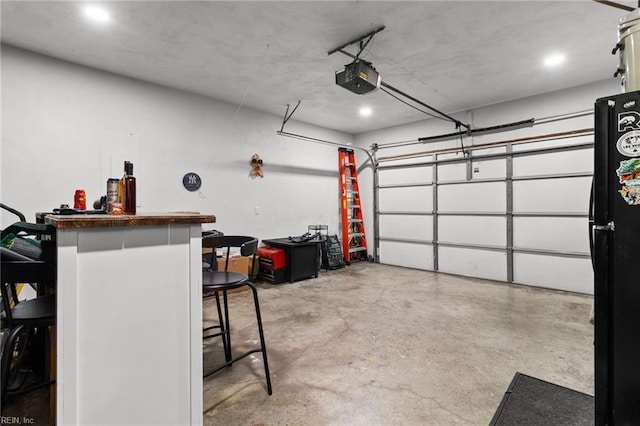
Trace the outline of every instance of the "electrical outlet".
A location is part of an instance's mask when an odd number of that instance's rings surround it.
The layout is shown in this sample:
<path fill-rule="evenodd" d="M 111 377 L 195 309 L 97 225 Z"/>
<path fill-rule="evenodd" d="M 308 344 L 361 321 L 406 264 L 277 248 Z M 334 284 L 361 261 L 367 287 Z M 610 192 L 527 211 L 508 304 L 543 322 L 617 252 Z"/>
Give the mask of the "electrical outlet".
<path fill-rule="evenodd" d="M 254 214 L 256 215 L 260 215 L 260 207 L 256 206 L 254 209 Z"/>

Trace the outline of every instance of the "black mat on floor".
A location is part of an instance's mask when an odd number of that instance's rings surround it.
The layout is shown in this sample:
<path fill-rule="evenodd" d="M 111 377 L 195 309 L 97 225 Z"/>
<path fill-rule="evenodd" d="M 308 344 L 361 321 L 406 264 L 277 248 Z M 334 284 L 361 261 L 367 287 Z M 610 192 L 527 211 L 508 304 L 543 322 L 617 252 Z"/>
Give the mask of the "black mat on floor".
<path fill-rule="evenodd" d="M 529 376 L 520 373 L 516 373 L 499 406 L 489 426 L 593 426 L 595 417 L 594 412 L 594 397 L 589 395 Z"/>

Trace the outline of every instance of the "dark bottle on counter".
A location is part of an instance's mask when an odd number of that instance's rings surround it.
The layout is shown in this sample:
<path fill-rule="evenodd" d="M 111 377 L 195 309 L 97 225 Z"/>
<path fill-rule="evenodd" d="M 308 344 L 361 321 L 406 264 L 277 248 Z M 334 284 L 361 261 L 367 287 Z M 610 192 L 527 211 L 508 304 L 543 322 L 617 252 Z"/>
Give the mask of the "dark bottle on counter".
<path fill-rule="evenodd" d="M 125 188 L 124 183 L 127 173 L 127 166 L 130 162 L 125 160 L 124 165 L 124 172 L 123 176 L 119 179 L 118 186 L 118 198 L 117 202 L 121 203 L 124 210 L 125 202 Z"/>
<path fill-rule="evenodd" d="M 133 164 L 127 161 L 125 164 L 125 176 L 123 177 L 124 197 L 123 204 L 124 214 L 131 215 L 136 215 L 136 179 L 133 175 Z"/>

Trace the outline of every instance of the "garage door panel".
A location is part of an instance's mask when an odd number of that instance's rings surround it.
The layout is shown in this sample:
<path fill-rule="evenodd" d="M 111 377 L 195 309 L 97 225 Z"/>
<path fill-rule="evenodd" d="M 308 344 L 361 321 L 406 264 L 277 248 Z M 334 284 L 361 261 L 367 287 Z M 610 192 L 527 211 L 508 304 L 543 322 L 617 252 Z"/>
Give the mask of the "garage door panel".
<path fill-rule="evenodd" d="M 569 217 L 568 218 L 558 217 L 553 218 L 547 217 L 516 217 L 514 220 L 514 247 L 527 248 L 589 253 L 589 244 L 588 221 L 586 217 L 581 218 Z"/>
<path fill-rule="evenodd" d="M 529 285 L 588 294 L 593 294 L 593 271 L 590 259 L 561 257 L 523 253 L 516 253 L 514 256 L 514 281 L 520 283 Z"/>
<path fill-rule="evenodd" d="M 400 169 L 379 169 L 378 181 L 379 185 L 413 184 L 426 183 L 431 183 L 433 180 L 433 175 L 432 166 L 422 166 L 418 167 L 411 167 Z"/>
<path fill-rule="evenodd" d="M 454 274 L 503 281 L 507 281 L 506 272 L 506 253 L 502 252 L 440 246 L 438 256 L 439 271 Z"/>
<path fill-rule="evenodd" d="M 588 205 L 591 183 L 591 178 L 575 178 L 562 181 L 556 179 L 552 179 L 528 181 L 516 181 L 513 185 L 514 195 L 513 193 L 514 212 L 586 212 L 588 209 Z"/>
<path fill-rule="evenodd" d="M 379 220 L 380 238 L 412 239 L 410 240 L 431 241 L 433 238 L 433 218 L 430 216 L 404 215 L 381 215 Z"/>
<path fill-rule="evenodd" d="M 440 211 L 472 211 L 495 212 L 506 212 L 506 185 L 503 181 L 493 183 L 484 183 L 449 185 L 443 185 L 438 188 L 439 201 L 438 206 Z"/>
<path fill-rule="evenodd" d="M 468 216 L 443 216 L 438 218 L 438 232 L 439 240 L 454 243 L 499 246 L 503 247 L 506 246 L 506 217 Z"/>
<path fill-rule="evenodd" d="M 379 208 L 381 212 L 390 211 L 417 212 L 431 212 L 433 208 L 433 191 L 432 187 L 412 187 L 392 188 L 380 189 L 379 194 Z"/>
<path fill-rule="evenodd" d="M 530 176 L 556 174 L 575 173 L 592 172 L 593 168 L 593 149 L 565 152 L 555 152 L 525 157 L 515 157 L 513 160 L 513 174 L 515 177 L 520 176 Z"/>
<path fill-rule="evenodd" d="M 379 251 L 380 263 L 413 268 L 427 270 L 433 270 L 433 250 L 431 245 L 411 243 L 407 243 L 388 241 L 381 241 Z"/>

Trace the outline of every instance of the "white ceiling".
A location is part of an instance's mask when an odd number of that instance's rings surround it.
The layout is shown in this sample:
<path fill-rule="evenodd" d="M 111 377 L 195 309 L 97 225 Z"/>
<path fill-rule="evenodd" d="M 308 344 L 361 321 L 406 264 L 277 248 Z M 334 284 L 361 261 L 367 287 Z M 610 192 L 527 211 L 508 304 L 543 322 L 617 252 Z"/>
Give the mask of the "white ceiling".
<path fill-rule="evenodd" d="M 302 101 L 293 118 L 352 134 L 422 119 L 426 116 L 379 91 L 358 96 L 335 85 L 334 73 L 352 60 L 339 53 L 328 56 L 328 51 L 384 25 L 386 29 L 376 35 L 362 56 L 378 69 L 383 81 L 440 110 L 449 113 L 610 78 L 618 65 L 611 51 L 617 40 L 617 22 L 630 12 L 591 1 L 294 1 L 101 1 L 112 17 L 108 24 L 100 25 L 86 21 L 80 8 L 88 2 L 72 1 L 1 1 L 1 42 L 80 64 L 192 92 L 283 116 L 287 105 Z M 554 52 L 563 52 L 567 59 L 563 67 L 550 70 L 542 66 L 544 56 Z M 358 117 L 357 109 L 366 104 L 375 111 L 369 119 Z M 638 6 L 636 1 L 618 1 L 628 6 Z M 356 54 L 356 46 L 345 49 Z"/>

